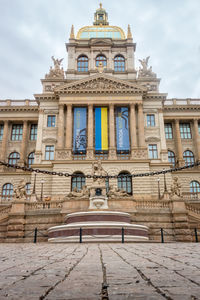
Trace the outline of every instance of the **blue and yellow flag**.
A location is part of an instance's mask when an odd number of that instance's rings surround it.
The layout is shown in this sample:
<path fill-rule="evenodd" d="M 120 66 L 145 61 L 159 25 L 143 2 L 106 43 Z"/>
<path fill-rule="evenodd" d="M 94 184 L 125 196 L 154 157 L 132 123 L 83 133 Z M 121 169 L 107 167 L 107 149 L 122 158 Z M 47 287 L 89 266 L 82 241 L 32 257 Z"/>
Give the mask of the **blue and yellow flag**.
<path fill-rule="evenodd" d="M 104 150 L 108 150 L 108 111 L 106 107 L 96 107 L 95 110 L 95 150 L 99 151 Z"/>

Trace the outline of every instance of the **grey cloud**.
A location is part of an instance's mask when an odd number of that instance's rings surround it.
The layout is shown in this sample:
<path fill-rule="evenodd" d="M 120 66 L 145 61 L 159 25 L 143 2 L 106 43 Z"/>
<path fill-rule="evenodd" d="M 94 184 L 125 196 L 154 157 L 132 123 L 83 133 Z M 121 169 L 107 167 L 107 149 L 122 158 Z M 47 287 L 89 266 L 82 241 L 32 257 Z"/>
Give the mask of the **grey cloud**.
<path fill-rule="evenodd" d="M 44 77 L 51 64 L 51 55 L 64 57 L 63 65 L 66 70 L 67 57 L 65 45 L 69 37 L 71 25 L 74 24 L 76 33 L 80 27 L 92 24 L 94 12 L 99 5 L 99 1 L 89 0 L 61 0 L 57 1 L 51 0 L 36 0 L 32 1 L 22 0 L 0 0 L 0 64 L 1 68 L 0 77 L 0 99 L 7 98 L 33 98 L 33 94 L 41 91 L 40 78 Z M 200 0 L 123 0 L 102 1 L 109 15 L 110 24 L 120 26 L 127 32 L 127 24 L 131 25 L 134 40 L 137 44 L 136 61 L 136 66 L 139 67 L 138 59 L 150 55 L 150 63 L 157 74 L 161 79 L 160 91 L 169 93 L 169 97 L 200 97 L 200 67 L 199 63 L 200 49 L 199 37 L 200 33 L 200 25 L 199 18 Z"/>

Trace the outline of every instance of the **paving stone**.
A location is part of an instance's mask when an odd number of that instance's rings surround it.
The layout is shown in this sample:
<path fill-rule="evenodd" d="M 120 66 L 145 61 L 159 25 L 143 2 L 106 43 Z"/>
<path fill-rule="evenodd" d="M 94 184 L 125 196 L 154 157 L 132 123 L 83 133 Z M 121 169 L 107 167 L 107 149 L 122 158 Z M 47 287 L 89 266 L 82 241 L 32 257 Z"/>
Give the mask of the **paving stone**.
<path fill-rule="evenodd" d="M 0 244 L 0 299 L 15 300 L 37 299 L 60 300 L 84 300 L 107 299 L 111 300 L 138 299 L 156 299 L 190 300 L 200 299 L 200 259 L 199 244 L 184 243 L 180 244 L 86 244 L 52 244 L 43 243 L 39 244 Z"/>

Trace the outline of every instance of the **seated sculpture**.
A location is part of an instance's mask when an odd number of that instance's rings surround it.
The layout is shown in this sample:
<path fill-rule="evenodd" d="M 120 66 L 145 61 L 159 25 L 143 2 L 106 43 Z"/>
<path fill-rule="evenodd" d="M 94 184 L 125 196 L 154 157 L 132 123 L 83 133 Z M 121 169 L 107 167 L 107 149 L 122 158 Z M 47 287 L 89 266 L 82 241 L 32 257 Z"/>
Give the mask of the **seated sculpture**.
<path fill-rule="evenodd" d="M 84 185 L 82 189 L 83 190 L 78 190 L 78 188 L 76 187 L 66 196 L 68 197 L 74 197 L 85 198 L 89 197 L 89 191 L 86 185 Z"/>
<path fill-rule="evenodd" d="M 112 185 L 111 185 L 109 189 L 108 195 L 110 198 L 114 198 L 118 197 L 116 198 L 123 197 L 130 197 L 130 195 L 125 191 L 121 189 L 117 188 Z"/>

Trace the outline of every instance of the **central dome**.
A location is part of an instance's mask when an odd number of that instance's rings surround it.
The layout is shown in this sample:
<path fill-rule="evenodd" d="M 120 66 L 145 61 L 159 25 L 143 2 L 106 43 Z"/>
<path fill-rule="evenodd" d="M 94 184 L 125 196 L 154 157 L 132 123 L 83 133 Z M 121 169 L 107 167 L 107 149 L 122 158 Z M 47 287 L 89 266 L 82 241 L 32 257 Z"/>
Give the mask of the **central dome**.
<path fill-rule="evenodd" d="M 79 30 L 77 35 L 77 39 L 84 39 L 99 38 L 103 38 L 120 39 L 124 39 L 126 38 L 124 32 L 120 27 L 107 25 L 106 26 L 102 25 L 98 26 L 87 26 L 83 27 Z"/>

